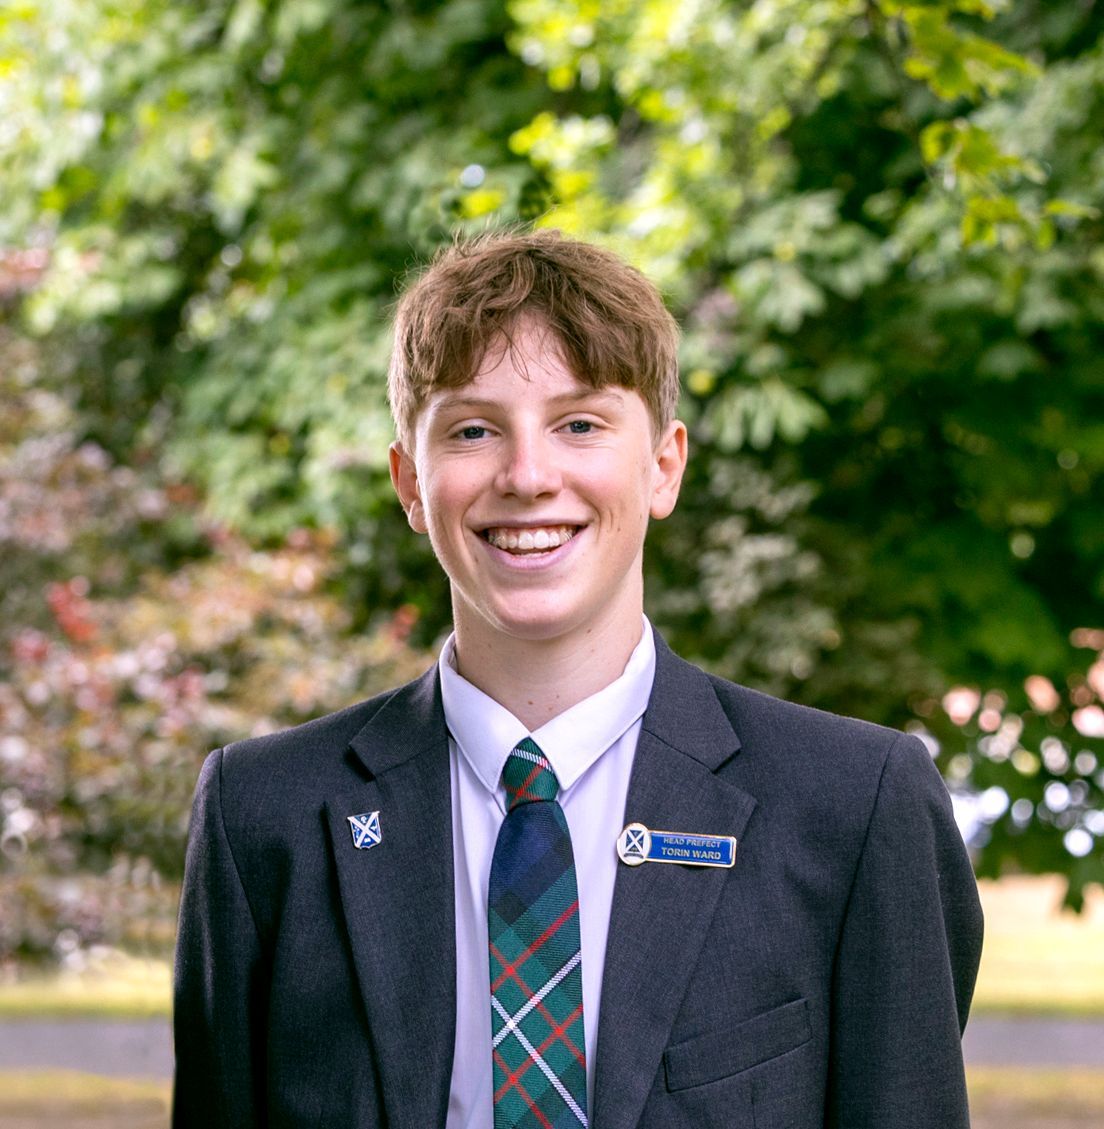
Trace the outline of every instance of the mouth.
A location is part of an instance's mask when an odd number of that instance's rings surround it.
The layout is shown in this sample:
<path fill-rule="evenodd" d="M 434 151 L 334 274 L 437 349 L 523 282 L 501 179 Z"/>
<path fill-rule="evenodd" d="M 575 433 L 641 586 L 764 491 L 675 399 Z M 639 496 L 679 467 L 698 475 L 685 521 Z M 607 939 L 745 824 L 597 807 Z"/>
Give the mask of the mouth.
<path fill-rule="evenodd" d="M 533 556 L 552 552 L 566 544 L 579 532 L 582 526 L 574 525 L 551 525 L 523 528 L 491 526 L 481 531 L 480 535 L 494 547 L 516 556 Z"/>

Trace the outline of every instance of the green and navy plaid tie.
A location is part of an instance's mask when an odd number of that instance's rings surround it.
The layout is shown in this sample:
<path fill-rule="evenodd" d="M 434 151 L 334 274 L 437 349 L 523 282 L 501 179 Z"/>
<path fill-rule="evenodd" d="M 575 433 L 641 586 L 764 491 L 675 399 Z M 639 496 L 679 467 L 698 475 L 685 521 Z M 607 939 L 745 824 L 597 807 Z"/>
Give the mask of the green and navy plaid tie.
<path fill-rule="evenodd" d="M 509 810 L 500 830 L 492 860 L 489 891 L 489 937 L 495 1129 L 576 1129 L 587 1124 L 586 1075 L 577 881 L 569 830 L 556 796 L 559 786 L 550 764 L 533 740 L 526 738 L 511 752 L 503 772 Z"/>

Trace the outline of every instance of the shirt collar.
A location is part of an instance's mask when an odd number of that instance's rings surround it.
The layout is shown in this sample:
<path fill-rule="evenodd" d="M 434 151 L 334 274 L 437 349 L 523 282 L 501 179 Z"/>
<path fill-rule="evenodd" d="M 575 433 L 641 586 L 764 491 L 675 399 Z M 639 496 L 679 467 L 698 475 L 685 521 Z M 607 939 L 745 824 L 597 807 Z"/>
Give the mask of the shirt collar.
<path fill-rule="evenodd" d="M 529 736 L 539 745 L 555 771 L 562 795 L 568 791 L 604 753 L 643 715 L 650 697 L 656 665 L 655 643 L 649 621 L 643 616 L 643 632 L 621 675 L 611 684 L 563 712 L 530 734 L 513 714 L 461 676 L 454 666 L 455 640 L 451 634 L 444 644 L 438 661 L 444 713 L 449 732 L 480 782 L 503 804 L 505 792 L 500 780 L 507 756 L 522 738 Z"/>

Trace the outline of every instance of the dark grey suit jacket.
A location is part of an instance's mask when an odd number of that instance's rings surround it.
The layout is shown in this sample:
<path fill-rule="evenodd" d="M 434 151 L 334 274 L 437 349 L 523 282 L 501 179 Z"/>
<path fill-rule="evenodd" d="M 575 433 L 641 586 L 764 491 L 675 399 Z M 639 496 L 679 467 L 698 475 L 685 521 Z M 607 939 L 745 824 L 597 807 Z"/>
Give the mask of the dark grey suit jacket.
<path fill-rule="evenodd" d="M 624 822 L 739 837 L 736 865 L 730 870 L 653 865 L 619 869 L 612 906 L 596 1055 L 593 1129 L 966 1129 L 968 1120 L 960 1045 L 980 954 L 982 924 L 976 888 L 943 783 L 918 739 L 788 704 L 712 677 L 675 657 L 657 637 L 658 666 L 630 781 Z M 412 684 L 294 730 L 233 745 L 208 757 L 198 787 L 188 852 L 176 970 L 176 1129 L 263 1127 L 434 1129 L 445 1122 L 454 1044 L 455 954 L 449 753 L 435 669 Z M 383 842 L 368 851 L 354 848 L 347 816 L 379 810 Z"/>

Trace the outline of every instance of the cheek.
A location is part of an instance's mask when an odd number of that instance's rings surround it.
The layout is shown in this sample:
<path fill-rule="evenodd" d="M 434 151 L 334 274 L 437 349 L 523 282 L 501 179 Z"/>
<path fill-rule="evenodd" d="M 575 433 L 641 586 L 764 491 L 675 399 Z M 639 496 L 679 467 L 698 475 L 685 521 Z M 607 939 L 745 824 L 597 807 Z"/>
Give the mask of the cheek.
<path fill-rule="evenodd" d="M 631 491 L 625 490 L 623 481 L 620 490 L 613 489 L 602 501 L 602 510 L 607 520 L 611 522 L 617 533 L 633 539 L 642 538 L 650 518 L 651 498 L 646 481 L 638 480 Z"/>
<path fill-rule="evenodd" d="M 453 475 L 438 475 L 425 484 L 423 490 L 423 502 L 430 534 L 433 539 L 457 539 L 460 535 L 459 527 L 462 523 L 471 501 L 470 495 L 461 476 Z"/>

